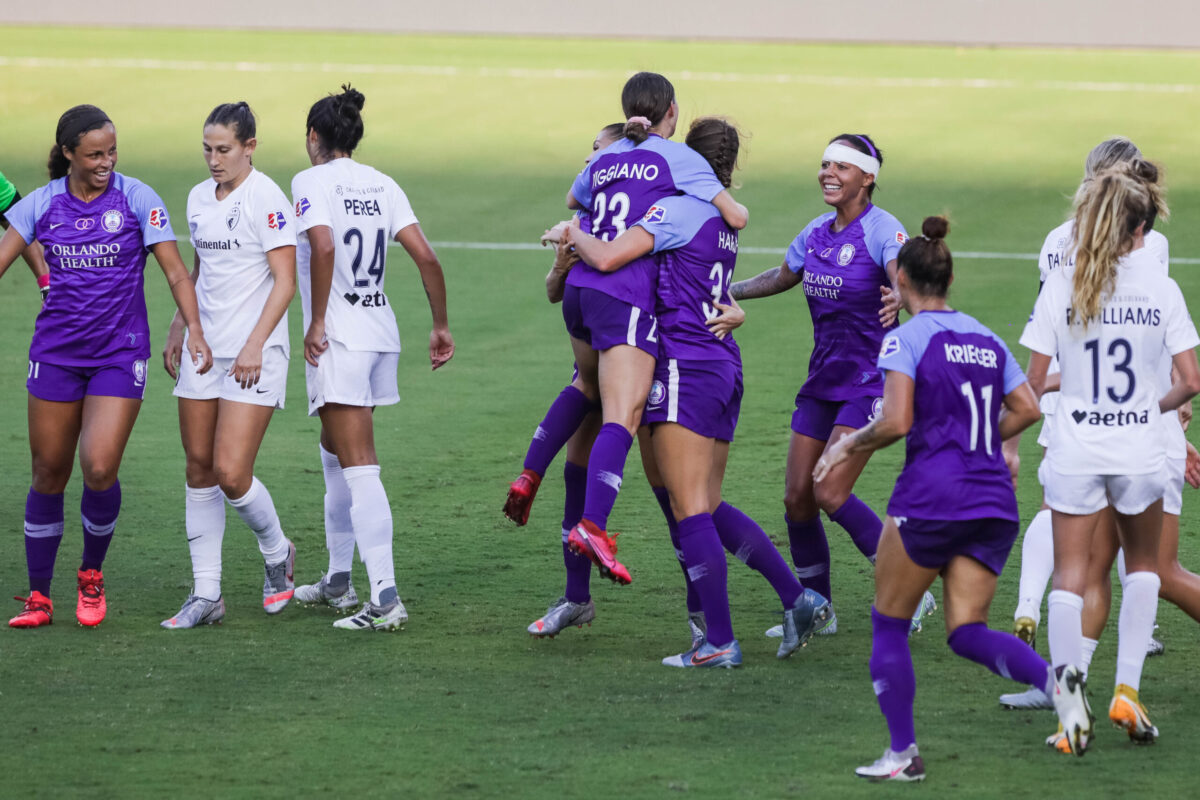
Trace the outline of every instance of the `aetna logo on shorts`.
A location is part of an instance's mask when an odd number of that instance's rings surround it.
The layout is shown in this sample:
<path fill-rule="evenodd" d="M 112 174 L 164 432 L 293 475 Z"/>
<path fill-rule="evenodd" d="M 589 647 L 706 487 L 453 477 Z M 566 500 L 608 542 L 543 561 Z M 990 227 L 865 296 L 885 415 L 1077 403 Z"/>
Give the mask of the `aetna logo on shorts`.
<path fill-rule="evenodd" d="M 1130 411 L 1121 411 L 1104 413 L 1075 410 L 1070 414 L 1077 424 L 1086 424 L 1096 426 L 1116 427 L 1139 424 L 1149 424 L 1149 413 L 1147 409 L 1140 412 Z"/>
<path fill-rule="evenodd" d="M 381 292 L 376 292 L 373 294 L 360 295 L 354 292 L 348 292 L 343 295 L 347 302 L 353 306 L 361 303 L 362 307 L 383 307 L 388 304 L 386 296 Z"/>

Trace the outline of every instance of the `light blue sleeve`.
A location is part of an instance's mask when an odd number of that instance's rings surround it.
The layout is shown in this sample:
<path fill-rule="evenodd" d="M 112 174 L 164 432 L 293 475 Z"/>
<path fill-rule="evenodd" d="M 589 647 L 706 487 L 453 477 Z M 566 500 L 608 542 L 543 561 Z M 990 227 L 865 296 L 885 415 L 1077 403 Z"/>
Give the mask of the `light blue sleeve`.
<path fill-rule="evenodd" d="M 803 268 L 807 252 L 807 242 L 813 230 L 826 219 L 828 215 L 822 215 L 809 223 L 794 240 L 788 249 L 785 258 L 785 262 L 790 270 L 794 273 L 799 274 Z"/>
<path fill-rule="evenodd" d="M 689 243 L 705 223 L 714 216 L 715 208 L 710 204 L 685 196 L 675 196 L 659 199 L 635 225 L 641 227 L 654 237 L 653 253 L 679 248 Z"/>
<path fill-rule="evenodd" d="M 670 166 L 672 179 L 677 189 L 686 194 L 710 202 L 726 188 L 717 179 L 710 164 L 695 151 L 685 145 L 670 148 L 663 152 Z"/>
<path fill-rule="evenodd" d="M 999 337 L 995 337 L 997 343 L 1005 355 L 1004 391 L 1006 395 L 1012 392 L 1027 380 L 1023 371 L 1007 346 Z"/>
<path fill-rule="evenodd" d="M 132 209 L 137 217 L 143 236 L 143 246 L 147 248 L 165 241 L 174 241 L 175 237 L 164 203 L 154 190 L 140 181 L 126 177 L 123 190 Z"/>
<path fill-rule="evenodd" d="M 571 193 L 580 206 L 585 210 L 590 210 L 592 205 L 591 178 L 591 167 L 590 162 L 577 176 L 572 185 Z"/>
<path fill-rule="evenodd" d="M 24 197 L 5 211 L 4 216 L 21 237 L 27 245 L 34 241 L 37 220 L 46 213 L 53 194 L 52 184 L 47 184 L 35 190 L 31 194 Z"/>
<path fill-rule="evenodd" d="M 898 328 L 883 339 L 877 363 L 880 370 L 900 372 L 915 380 L 918 363 L 925 350 L 929 337 L 922 327 L 914 324 L 915 320 L 911 320 Z"/>
<path fill-rule="evenodd" d="M 899 221 L 891 214 L 876 206 L 862 222 L 865 243 L 872 258 L 880 267 L 885 267 L 891 261 L 897 258 L 900 248 L 908 239 L 906 231 Z"/>

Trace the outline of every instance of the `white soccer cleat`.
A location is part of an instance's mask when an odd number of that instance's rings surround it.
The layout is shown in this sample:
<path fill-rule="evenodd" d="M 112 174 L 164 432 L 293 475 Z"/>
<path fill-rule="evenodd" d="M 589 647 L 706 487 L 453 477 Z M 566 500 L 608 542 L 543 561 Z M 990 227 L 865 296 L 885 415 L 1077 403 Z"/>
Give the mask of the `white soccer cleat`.
<path fill-rule="evenodd" d="M 1019 693 L 1002 694 L 999 699 L 1000 706 L 1010 709 L 1043 710 L 1051 710 L 1055 708 L 1053 700 L 1040 689 L 1035 687 L 1031 687 L 1027 690 Z"/>
<path fill-rule="evenodd" d="M 368 600 L 356 614 L 334 622 L 332 627 L 349 630 L 365 630 L 388 631 L 397 630 L 408 621 L 408 615 L 402 602 L 397 599 L 394 604 L 388 607 L 378 607 Z"/>
<path fill-rule="evenodd" d="M 327 580 L 327 576 L 323 575 L 317 583 L 313 584 L 296 586 L 294 590 L 293 599 L 305 605 L 327 605 L 333 608 L 344 611 L 358 606 L 359 600 L 356 592 L 352 584 L 348 582 L 346 591 L 339 595 L 331 594 Z"/>
<path fill-rule="evenodd" d="M 1080 758 L 1087 751 L 1092 735 L 1093 717 L 1086 696 L 1086 684 L 1081 672 L 1074 665 L 1062 665 L 1055 669 L 1055 680 L 1053 700 L 1070 752 Z"/>
<path fill-rule="evenodd" d="M 856 768 L 855 774 L 872 782 L 879 782 L 891 780 L 906 782 L 924 781 L 925 775 L 924 765 L 915 742 L 903 751 L 898 753 L 889 749 L 885 750 L 882 757 L 870 765 Z"/>

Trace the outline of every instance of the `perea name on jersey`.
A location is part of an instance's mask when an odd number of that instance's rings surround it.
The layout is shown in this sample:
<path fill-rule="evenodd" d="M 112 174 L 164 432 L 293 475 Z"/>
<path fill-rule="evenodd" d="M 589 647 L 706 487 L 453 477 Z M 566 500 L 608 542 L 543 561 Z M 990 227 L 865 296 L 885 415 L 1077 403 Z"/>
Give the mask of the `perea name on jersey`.
<path fill-rule="evenodd" d="M 998 356 L 995 350 L 970 344 L 960 345 L 955 345 L 944 343 L 945 360 L 950 363 L 965 364 L 974 364 L 985 368 L 994 369 L 998 367 Z"/>
<path fill-rule="evenodd" d="M 343 201 L 346 214 L 354 216 L 381 216 L 382 214 L 378 200 L 373 199 L 369 200 L 361 200 L 344 198 Z"/>
<path fill-rule="evenodd" d="M 116 266 L 117 258 L 121 250 L 120 243 L 112 243 L 78 244 L 54 244 L 49 248 L 52 254 L 58 257 L 62 268 L 75 269 L 99 268 Z"/>
<path fill-rule="evenodd" d="M 652 164 L 621 162 L 601 171 L 593 172 L 591 186 L 593 190 L 603 186 L 612 181 L 620 179 L 627 179 L 653 181 L 659 177 L 659 166 Z"/>
<path fill-rule="evenodd" d="M 1161 312 L 1159 308 L 1117 306 L 1102 308 L 1098 319 L 1102 325 L 1140 325 L 1154 327 L 1161 325 Z M 1066 313 L 1067 324 L 1071 325 L 1079 321 L 1071 308 L 1067 308 Z M 1088 320 L 1089 324 L 1096 322 L 1098 318 L 1094 316 Z M 1145 301 L 1149 298 L 1137 298 Z"/>

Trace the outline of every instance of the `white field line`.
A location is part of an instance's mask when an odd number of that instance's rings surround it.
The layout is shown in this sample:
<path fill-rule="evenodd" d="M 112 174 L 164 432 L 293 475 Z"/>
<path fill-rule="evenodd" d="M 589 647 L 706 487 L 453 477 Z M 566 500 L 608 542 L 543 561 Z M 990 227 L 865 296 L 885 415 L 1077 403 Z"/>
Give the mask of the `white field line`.
<path fill-rule="evenodd" d="M 630 73 L 607 70 L 518 68 L 514 67 L 481 67 L 463 68 L 455 66 L 310 62 L 209 61 L 138 58 L 0 57 L 0 66 L 30 69 L 126 69 L 172 71 L 271 73 L 369 74 L 557 80 L 572 80 L 628 77 Z M 1200 84 L 1042 80 L 1031 81 L 981 78 L 958 78 L 866 77 L 780 73 L 705 72 L 684 70 L 672 74 L 685 81 L 852 87 L 1001 90 L 1037 90 L 1083 92 L 1188 94 L 1200 92 Z"/>
<path fill-rule="evenodd" d="M 430 243 L 435 250 L 514 251 L 544 251 L 548 254 L 552 252 L 550 248 L 529 242 L 474 242 L 452 241 L 435 241 Z M 1036 261 L 1040 255 L 1035 253 L 1011 253 L 976 251 L 953 251 L 953 258 L 972 260 L 1021 260 Z M 738 252 L 750 255 L 773 255 L 780 256 L 786 254 L 786 248 L 756 247 L 741 247 Z M 1200 264 L 1200 258 L 1185 258 L 1171 257 L 1171 264 Z M 178 242 L 190 243 L 189 237 L 177 237 Z M 394 240 L 390 245 L 399 246 Z"/>

